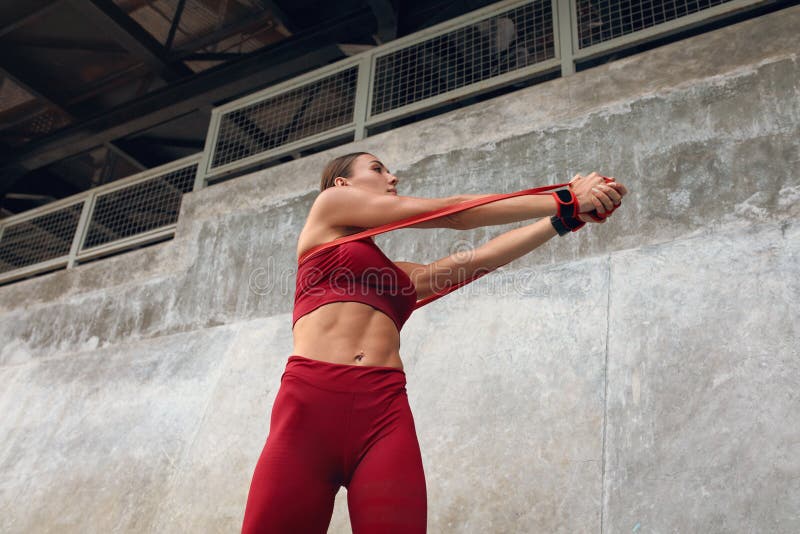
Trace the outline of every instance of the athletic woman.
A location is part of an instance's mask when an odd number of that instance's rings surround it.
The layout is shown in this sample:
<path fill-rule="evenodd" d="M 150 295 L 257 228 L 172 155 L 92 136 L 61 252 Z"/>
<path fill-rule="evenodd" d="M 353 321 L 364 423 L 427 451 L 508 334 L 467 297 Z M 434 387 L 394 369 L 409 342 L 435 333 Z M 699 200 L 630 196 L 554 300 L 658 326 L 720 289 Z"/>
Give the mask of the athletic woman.
<path fill-rule="evenodd" d="M 529 252 L 555 236 L 579 229 L 586 222 L 601 222 L 617 208 L 627 191 L 623 185 L 595 173 L 575 177 L 569 185 L 549 194 L 537 188 L 509 194 L 455 196 L 444 198 L 423 198 L 397 195 L 398 178 L 373 154 L 358 152 L 333 159 L 322 173 L 321 192 L 314 201 L 297 245 L 298 270 L 293 319 L 294 344 L 272 409 L 269 435 L 253 474 L 243 522 L 242 533 L 326 533 L 339 487 L 346 486 L 351 526 L 355 534 L 422 533 L 426 530 L 426 487 L 420 451 L 406 392 L 399 332 L 413 310 Z M 427 264 L 391 261 L 376 246 L 371 236 L 399 227 L 468 229 L 532 219 L 542 219 L 494 238 L 465 256 L 462 251 Z"/>

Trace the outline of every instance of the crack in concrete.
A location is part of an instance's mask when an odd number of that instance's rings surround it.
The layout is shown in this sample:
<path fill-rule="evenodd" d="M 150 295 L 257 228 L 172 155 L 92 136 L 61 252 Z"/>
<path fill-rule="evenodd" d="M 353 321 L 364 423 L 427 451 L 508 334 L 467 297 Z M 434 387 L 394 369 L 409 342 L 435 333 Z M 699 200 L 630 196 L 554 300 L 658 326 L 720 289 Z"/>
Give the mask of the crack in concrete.
<path fill-rule="evenodd" d="M 607 419 L 608 407 L 608 370 L 611 300 L 611 286 L 612 278 L 611 274 L 612 266 L 612 254 L 607 254 L 607 264 L 608 268 L 606 272 L 607 278 L 606 332 L 605 343 L 604 386 L 603 411 L 603 427 L 601 453 L 601 485 L 600 534 L 604 533 L 605 507 L 605 488 L 606 454 Z"/>

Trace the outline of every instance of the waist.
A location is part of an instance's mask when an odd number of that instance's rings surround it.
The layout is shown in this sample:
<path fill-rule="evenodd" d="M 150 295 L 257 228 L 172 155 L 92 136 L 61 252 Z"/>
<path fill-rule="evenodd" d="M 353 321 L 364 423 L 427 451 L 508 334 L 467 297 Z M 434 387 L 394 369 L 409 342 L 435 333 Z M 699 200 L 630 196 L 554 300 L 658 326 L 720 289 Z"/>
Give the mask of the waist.
<path fill-rule="evenodd" d="M 402 367 L 399 351 L 400 343 L 400 335 L 393 321 L 383 313 L 371 307 L 358 303 L 334 303 L 323 306 L 299 319 L 293 327 L 293 354 L 340 364 L 354 364 Z"/>
<path fill-rule="evenodd" d="M 406 384 L 406 378 L 403 370 L 395 367 L 363 365 L 353 365 L 334 363 L 318 360 L 295 354 L 289 357 L 281 381 L 286 377 L 293 377 L 323 389 L 340 392 L 374 392 L 383 390 L 404 388 Z"/>

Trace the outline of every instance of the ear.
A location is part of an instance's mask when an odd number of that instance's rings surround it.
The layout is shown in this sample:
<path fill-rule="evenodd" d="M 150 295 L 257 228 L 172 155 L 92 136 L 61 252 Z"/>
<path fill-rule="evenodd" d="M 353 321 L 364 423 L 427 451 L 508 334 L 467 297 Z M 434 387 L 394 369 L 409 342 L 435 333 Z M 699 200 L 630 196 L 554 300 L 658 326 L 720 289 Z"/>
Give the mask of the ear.
<path fill-rule="evenodd" d="M 346 179 L 345 178 L 340 176 L 341 177 L 336 177 L 334 180 L 334 185 L 337 186 L 345 186 L 349 185 Z"/>

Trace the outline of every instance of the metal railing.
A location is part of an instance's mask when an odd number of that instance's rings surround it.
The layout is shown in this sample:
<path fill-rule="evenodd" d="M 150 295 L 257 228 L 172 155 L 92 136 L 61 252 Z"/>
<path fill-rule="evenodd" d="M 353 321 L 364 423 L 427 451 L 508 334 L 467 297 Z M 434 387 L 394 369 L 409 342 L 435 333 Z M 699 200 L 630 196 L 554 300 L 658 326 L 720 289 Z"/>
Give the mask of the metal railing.
<path fill-rule="evenodd" d="M 660 38 L 754 7 L 778 3 L 774 0 L 627 0 L 623 1 L 569 0 L 570 12 L 574 14 L 573 26 L 572 59 L 578 61 L 606 54 Z"/>
<path fill-rule="evenodd" d="M 499 2 L 213 109 L 204 152 L 0 221 L 0 283 L 60 267 L 71 267 L 81 261 L 168 237 L 173 234 L 182 194 L 220 179 L 244 173 L 261 163 L 339 141 L 365 138 L 371 128 L 494 89 L 553 72 L 566 76 L 574 73 L 576 64 L 632 47 L 776 0 L 511 0 Z"/>
<path fill-rule="evenodd" d="M 568 75 L 574 73 L 576 63 L 646 42 L 753 6 L 774 3 L 770 0 L 512 0 L 500 2 L 367 51 L 291 81 L 213 109 L 205 152 L 198 176 L 198 187 L 263 162 L 341 138 L 349 140 L 365 138 L 369 128 L 507 85 L 552 72 Z"/>
<path fill-rule="evenodd" d="M 205 178 L 224 174 L 229 171 L 244 167 L 255 161 L 262 161 L 276 155 L 290 153 L 297 148 L 352 132 L 354 127 L 354 109 L 359 75 L 358 63 L 351 61 L 344 61 L 310 73 L 213 109 L 202 165 L 206 170 Z"/>
<path fill-rule="evenodd" d="M 81 262 L 163 239 L 172 235 L 177 222 L 183 194 L 192 190 L 201 154 L 197 154 L 58 201 L 0 221 L 0 282 L 6 282 L 63 267 L 70 268 Z"/>

